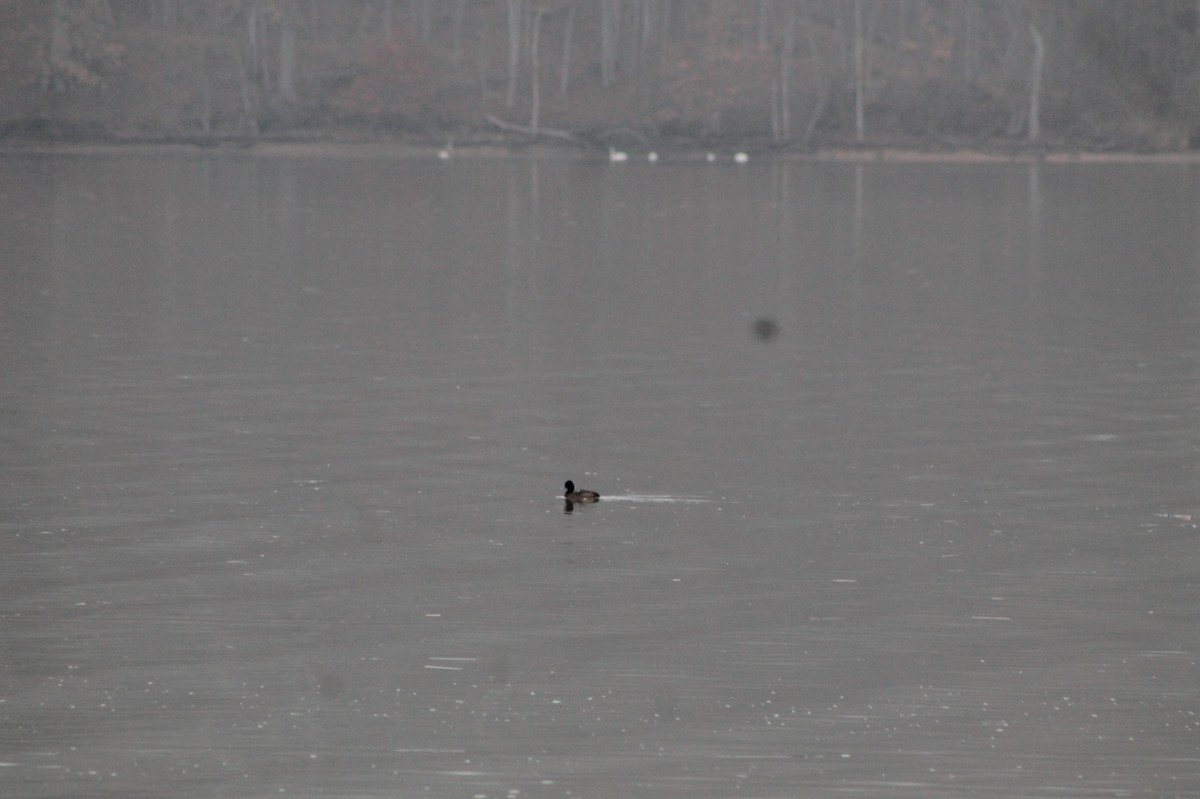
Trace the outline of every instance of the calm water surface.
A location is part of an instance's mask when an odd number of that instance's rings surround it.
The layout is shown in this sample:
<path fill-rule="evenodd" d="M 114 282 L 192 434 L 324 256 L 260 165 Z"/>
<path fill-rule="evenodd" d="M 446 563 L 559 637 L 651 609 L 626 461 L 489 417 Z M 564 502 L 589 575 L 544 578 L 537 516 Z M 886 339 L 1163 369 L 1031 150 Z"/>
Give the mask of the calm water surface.
<path fill-rule="evenodd" d="M 1200 789 L 1200 312 L 1200 171 L 1180 166 L 598 163 L 555 158 L 433 159 L 233 153 L 103 154 L 0 158 L 0 794 L 9 797 L 927 797 L 1196 796 Z M 608 497 L 567 514 L 559 495 L 567 477 Z M 779 334 L 760 342 L 753 323 L 766 316 Z"/>

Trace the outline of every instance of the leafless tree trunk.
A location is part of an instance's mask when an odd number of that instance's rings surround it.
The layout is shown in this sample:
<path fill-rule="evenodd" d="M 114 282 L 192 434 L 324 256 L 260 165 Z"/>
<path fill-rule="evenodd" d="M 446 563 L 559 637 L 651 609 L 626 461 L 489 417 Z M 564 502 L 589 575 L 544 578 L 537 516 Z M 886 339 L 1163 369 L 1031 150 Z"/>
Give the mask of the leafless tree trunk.
<path fill-rule="evenodd" d="M 1030 30 L 1034 45 L 1034 49 L 1029 104 L 1028 137 L 1029 142 L 1034 144 L 1038 142 L 1040 134 L 1040 96 L 1044 56 L 1044 45 L 1042 36 L 1036 26 L 1031 23 Z"/>
<path fill-rule="evenodd" d="M 242 58 L 239 58 L 239 66 L 243 77 L 240 82 L 243 117 L 243 126 L 246 133 L 252 137 L 258 137 L 259 127 L 253 95 L 251 91 L 252 83 L 247 74 L 248 67 Z"/>
<path fill-rule="evenodd" d="M 42 84 L 44 88 L 60 89 L 65 88 L 65 82 L 59 74 L 67 62 L 70 52 L 70 42 L 67 17 L 64 0 L 54 0 L 51 12 L 51 31 L 49 53 L 48 59 L 43 68 Z"/>
<path fill-rule="evenodd" d="M 963 8 L 963 26 L 962 41 L 960 49 L 964 78 L 968 84 L 973 84 L 979 79 L 980 65 L 980 38 L 981 34 L 980 9 L 976 2 L 967 2 Z"/>
<path fill-rule="evenodd" d="M 508 82 L 506 94 L 506 106 L 510 108 L 515 106 L 520 59 L 523 0 L 507 0 L 509 41 Z"/>
<path fill-rule="evenodd" d="M 559 91 L 561 97 L 566 97 L 569 87 L 573 34 L 575 10 L 575 2 L 568 2 L 566 18 L 563 37 L 564 41 L 563 47 Z"/>
<path fill-rule="evenodd" d="M 810 53 L 810 57 L 814 67 L 813 71 L 817 87 L 817 99 L 801 139 L 802 146 L 808 148 L 816 129 L 822 118 L 831 93 L 831 89 L 829 81 L 823 77 L 823 72 L 821 66 L 821 56 L 810 24 L 806 24 L 806 38 Z"/>
<path fill-rule="evenodd" d="M 530 125 L 534 136 L 538 136 L 539 128 L 540 102 L 540 80 L 539 45 L 541 21 L 546 11 L 545 6 L 539 6 L 534 14 L 530 40 L 531 82 L 531 118 Z"/>
<path fill-rule="evenodd" d="M 864 102 L 865 82 L 863 58 L 862 0 L 854 0 L 854 41 L 853 50 L 855 94 L 855 126 L 856 140 L 862 142 L 865 137 L 865 125 Z"/>
<path fill-rule="evenodd" d="M 261 0 L 251 0 L 247 16 L 245 52 L 239 59 L 240 87 L 243 115 L 243 125 L 250 135 L 257 136 L 259 132 L 255 96 L 253 87 L 257 86 L 260 91 L 264 91 L 267 80 L 264 69 L 260 69 L 260 55 L 258 22 Z"/>
<path fill-rule="evenodd" d="M 245 57 L 246 67 L 242 72 L 248 75 L 252 75 L 256 72 L 258 64 L 258 32 L 259 0 L 250 0 L 247 12 L 246 28 Z"/>
<path fill-rule="evenodd" d="M 201 44 L 200 63 L 198 73 L 199 87 L 201 100 L 200 119 L 201 130 L 206 136 L 212 133 L 212 94 L 209 67 L 209 44 L 205 42 Z"/>
<path fill-rule="evenodd" d="M 788 7 L 785 15 L 780 52 L 780 139 L 786 140 L 791 138 L 791 77 L 793 70 L 795 21 L 795 4 L 789 0 Z"/>
<path fill-rule="evenodd" d="M 287 103 L 295 103 L 297 99 L 295 87 L 296 55 L 296 39 L 297 35 L 295 21 L 286 9 L 280 32 L 279 95 L 282 100 Z"/>
<path fill-rule="evenodd" d="M 462 54 L 461 35 L 467 0 L 455 0 L 455 5 L 453 18 L 451 62 L 456 69 L 460 63 Z"/>
<path fill-rule="evenodd" d="M 263 0 L 250 0 L 246 25 L 246 45 L 244 73 L 248 79 L 256 84 L 261 96 L 267 97 L 272 96 L 269 48 L 262 45 L 269 39 L 266 27 L 268 23 L 263 12 Z"/>
<path fill-rule="evenodd" d="M 601 28 L 600 32 L 601 42 L 601 82 L 603 87 L 608 87 L 614 82 L 617 59 L 617 50 L 620 28 L 620 0 L 601 0 Z"/>
<path fill-rule="evenodd" d="M 644 53 L 648 51 L 656 30 L 657 4 L 656 0 L 642 0 L 641 6 L 640 41 L 640 48 Z"/>
<path fill-rule="evenodd" d="M 757 47 L 761 50 L 765 50 L 768 43 L 770 22 L 770 7 L 773 0 L 759 0 L 756 24 L 756 41 Z"/>

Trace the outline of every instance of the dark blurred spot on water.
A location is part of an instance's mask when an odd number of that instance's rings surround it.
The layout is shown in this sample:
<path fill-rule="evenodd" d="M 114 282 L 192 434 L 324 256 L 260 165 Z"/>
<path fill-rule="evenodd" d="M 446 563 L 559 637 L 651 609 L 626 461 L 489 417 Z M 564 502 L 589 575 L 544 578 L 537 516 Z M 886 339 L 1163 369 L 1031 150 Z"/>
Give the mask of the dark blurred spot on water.
<path fill-rule="evenodd" d="M 770 317 L 760 317 L 753 323 L 752 330 L 754 335 L 757 340 L 764 343 L 774 340 L 778 335 L 779 331 L 779 327 L 776 321 Z"/>

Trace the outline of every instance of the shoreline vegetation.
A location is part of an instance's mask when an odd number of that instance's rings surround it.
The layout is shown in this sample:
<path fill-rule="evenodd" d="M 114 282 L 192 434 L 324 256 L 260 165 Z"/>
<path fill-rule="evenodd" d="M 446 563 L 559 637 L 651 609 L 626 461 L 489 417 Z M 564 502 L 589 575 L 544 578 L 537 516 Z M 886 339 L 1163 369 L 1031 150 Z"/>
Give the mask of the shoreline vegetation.
<path fill-rule="evenodd" d="M 666 160 L 765 158 L 870 161 L 1200 161 L 1200 3 L 1190 0 L 1120 0 L 996 2 L 984 0 L 765 0 L 730 2 L 663 0 L 215 0 L 9 0 L 0 3 L 0 150 L 184 146 L 257 152 L 366 149 L 415 154 L 439 149 L 443 158 L 542 152 L 601 158 L 618 149 L 635 162 L 654 152 Z"/>
<path fill-rule="evenodd" d="M 384 140 L 314 139 L 302 140 L 261 140 L 251 143 L 197 143 L 143 140 L 139 142 L 42 142 L 1 140 L 0 154 L 104 155 L 119 152 L 218 152 L 249 157 L 314 157 L 429 158 L 439 158 L 439 146 L 397 139 Z M 883 145 L 876 148 L 850 149 L 832 148 L 803 152 L 772 150 L 749 155 L 748 162 L 935 163 L 1051 163 L 1106 164 L 1127 163 L 1200 165 L 1200 151 L 1161 152 L 1050 150 L 1026 151 L 970 149 L 925 150 Z M 507 158 L 532 154 L 540 157 L 608 161 L 606 152 L 584 150 L 567 145 L 550 145 L 522 142 L 457 145 L 452 160 L 478 160 L 482 158 Z M 674 150 L 667 148 L 655 151 L 655 163 L 707 163 L 710 150 L 693 148 Z M 734 151 L 714 152 L 715 162 L 733 163 Z M 633 152 L 628 161 L 650 163 L 644 152 Z"/>
<path fill-rule="evenodd" d="M 0 140 L 0 154 L 68 154 L 77 155 L 122 153 L 209 152 L 255 157 L 323 157 L 470 160 L 520 157 L 531 155 L 543 158 L 609 161 L 607 151 L 564 144 L 544 143 L 513 138 L 457 143 L 450 158 L 443 154 L 444 147 L 417 139 L 392 138 L 314 137 L 279 139 L 195 141 L 167 140 L 78 140 L 74 141 Z M 727 145 L 717 148 L 663 145 L 654 151 L 653 163 L 648 157 L 650 150 L 628 152 L 628 162 L 651 165 L 673 163 L 734 163 L 735 153 L 746 153 L 748 162 L 934 163 L 984 164 L 993 163 L 1107 164 L 1126 163 L 1200 165 L 1200 151 L 1094 151 L 969 147 L 965 146 L 932 150 L 891 143 L 868 147 L 829 147 L 804 152 L 777 148 L 758 150 Z"/>

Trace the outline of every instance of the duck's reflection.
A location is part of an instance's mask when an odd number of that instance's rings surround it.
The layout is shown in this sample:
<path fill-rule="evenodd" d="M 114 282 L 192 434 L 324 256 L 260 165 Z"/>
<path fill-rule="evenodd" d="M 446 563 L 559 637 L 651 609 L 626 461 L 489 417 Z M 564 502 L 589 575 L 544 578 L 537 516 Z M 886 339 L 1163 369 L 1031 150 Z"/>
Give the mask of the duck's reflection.
<path fill-rule="evenodd" d="M 569 514 L 573 513 L 577 505 L 586 507 L 587 506 L 596 504 L 595 501 L 573 501 L 569 499 L 564 499 L 564 504 L 563 508 L 564 514 Z"/>

